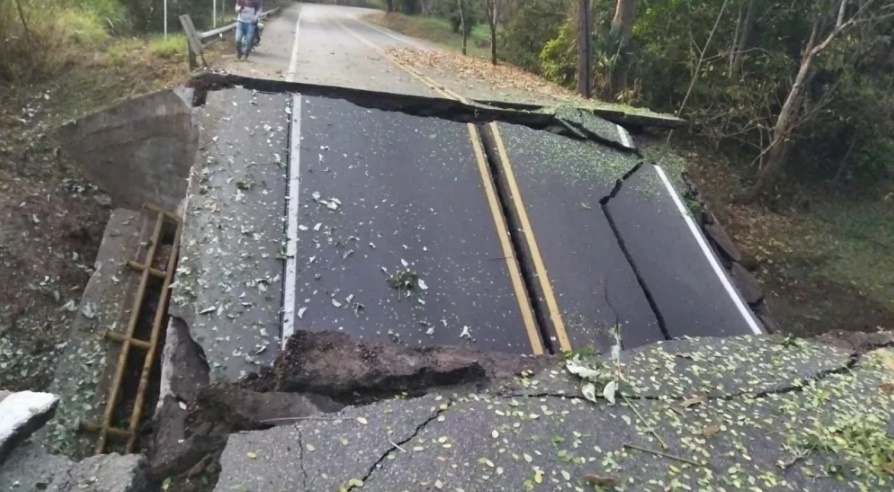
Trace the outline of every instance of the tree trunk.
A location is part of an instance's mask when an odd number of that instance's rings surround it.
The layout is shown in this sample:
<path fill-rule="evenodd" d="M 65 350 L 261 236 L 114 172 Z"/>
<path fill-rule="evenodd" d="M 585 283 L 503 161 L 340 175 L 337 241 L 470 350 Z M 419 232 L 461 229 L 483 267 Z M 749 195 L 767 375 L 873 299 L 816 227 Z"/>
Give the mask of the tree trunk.
<path fill-rule="evenodd" d="M 741 73 L 742 65 L 742 54 L 747 48 L 753 28 L 754 10 L 754 0 L 749 0 L 747 7 L 744 12 L 741 9 L 738 20 L 735 39 L 730 51 L 729 64 L 729 78 L 737 76 Z"/>
<path fill-rule="evenodd" d="M 610 38 L 613 43 L 612 50 L 617 51 L 626 47 L 629 43 L 636 12 L 636 0 L 617 0 L 615 13 L 611 25 Z"/>
<path fill-rule="evenodd" d="M 845 22 L 845 16 L 848 5 L 848 0 L 841 0 L 837 7 L 837 18 L 833 26 L 828 23 L 822 14 L 814 23 L 810 38 L 803 52 L 799 70 L 774 126 L 770 145 L 763 153 L 767 155 L 766 163 L 760 170 L 754 185 L 736 199 L 741 202 L 751 202 L 758 198 L 774 182 L 783 166 L 788 149 L 792 129 L 799 123 L 804 122 L 798 120 L 797 114 L 804 97 L 804 89 L 810 82 L 813 77 L 812 64 L 815 57 L 829 46 L 836 36 L 853 26 L 872 4 L 874 0 L 865 1 L 850 19 Z M 827 33 L 821 35 L 825 38 L 820 43 L 821 30 L 826 31 L 830 29 Z"/>
<path fill-rule="evenodd" d="M 462 53 L 464 56 L 467 55 L 467 48 L 468 30 L 466 27 L 466 22 L 464 0 L 457 0 L 458 4 L 460 19 L 460 27 L 462 34 Z"/>
<path fill-rule="evenodd" d="M 390 13 L 394 11 L 394 0 L 386 0 L 386 11 Z"/>
<path fill-rule="evenodd" d="M 590 58 L 590 0 L 578 0 L 578 61 L 577 90 L 580 95 L 586 98 L 591 98 L 591 89 L 590 85 L 591 79 Z"/>
<path fill-rule="evenodd" d="M 486 4 L 488 21 L 491 35 L 491 61 L 493 65 L 497 65 L 497 44 L 496 27 L 498 15 L 498 0 L 487 0 Z"/>
<path fill-rule="evenodd" d="M 32 55 L 34 52 L 34 47 L 31 38 L 30 32 L 22 6 L 20 0 L 16 0 L 16 4 L 21 23 L 22 23 L 23 30 L 26 41 L 29 47 L 29 51 Z"/>
<path fill-rule="evenodd" d="M 816 55 L 815 44 L 819 28 L 820 21 L 816 21 L 797 74 L 791 89 L 778 116 L 772 132 L 771 141 L 768 148 L 764 152 L 768 157 L 758 173 L 756 181 L 752 187 L 739 197 L 738 202 L 752 202 L 765 192 L 769 186 L 773 184 L 783 166 L 788 149 L 791 130 L 797 120 L 796 115 L 803 93 L 804 86 L 808 83 L 814 57 Z"/>
<path fill-rule="evenodd" d="M 604 93 L 604 97 L 609 100 L 614 100 L 616 95 L 627 87 L 627 57 L 626 49 L 629 44 L 636 11 L 636 0 L 617 0 L 615 14 L 611 24 L 608 47 L 609 51 L 608 55 L 612 61 L 610 65 L 609 84 Z"/>

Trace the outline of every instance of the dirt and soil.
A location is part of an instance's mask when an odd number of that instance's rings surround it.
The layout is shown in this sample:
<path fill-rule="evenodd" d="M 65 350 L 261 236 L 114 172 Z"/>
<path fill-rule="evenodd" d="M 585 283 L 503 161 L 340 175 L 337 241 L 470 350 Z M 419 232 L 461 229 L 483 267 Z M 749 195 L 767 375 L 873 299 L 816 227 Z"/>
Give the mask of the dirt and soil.
<path fill-rule="evenodd" d="M 130 97 L 182 84 L 188 76 L 185 60 L 181 55 L 167 56 L 154 53 L 148 41 L 132 39 L 112 42 L 99 51 L 85 53 L 72 59 L 62 74 L 52 80 L 27 83 L 13 81 L 0 83 L 0 280 L 0 375 L 0 387 L 10 390 L 44 390 L 52 379 L 56 358 L 63 350 L 68 339 L 68 327 L 93 268 L 93 264 L 110 210 L 110 197 L 88 181 L 52 140 L 52 130 L 61 123 Z M 219 46 L 205 57 L 213 61 L 221 51 Z"/>
<path fill-rule="evenodd" d="M 206 386 L 202 378 L 180 381 L 173 390 L 176 396 L 166 396 L 163 407 L 152 424 L 149 451 L 149 476 L 166 490 L 193 492 L 213 489 L 219 471 L 219 459 L 228 435 L 234 432 L 265 429 L 342 410 L 346 405 L 359 405 L 396 397 L 405 398 L 441 389 L 452 391 L 462 388 L 473 391 L 496 385 L 519 375 L 538 372 L 556 361 L 554 357 L 529 357 L 458 348 L 409 348 L 397 345 L 366 342 L 339 332 L 320 332 L 298 331 L 292 337 L 272 369 L 236 384 L 221 384 Z M 202 354 L 190 340 L 185 340 L 174 363 L 190 366 L 201 365 Z M 181 397 L 191 395 L 188 401 Z"/>

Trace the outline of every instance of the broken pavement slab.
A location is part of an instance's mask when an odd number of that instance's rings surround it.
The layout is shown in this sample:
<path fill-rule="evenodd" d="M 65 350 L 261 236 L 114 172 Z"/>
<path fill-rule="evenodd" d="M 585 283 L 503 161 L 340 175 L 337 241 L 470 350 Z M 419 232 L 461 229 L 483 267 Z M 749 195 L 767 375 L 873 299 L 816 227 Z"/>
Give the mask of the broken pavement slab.
<path fill-rule="evenodd" d="M 18 448 L 10 459 L 0 466 L 0 490 L 24 491 L 73 492 L 150 492 L 150 488 L 144 473 L 144 457 L 135 454 L 127 455 L 111 454 L 94 456 L 79 462 L 73 462 L 64 457 L 47 453 L 36 444 L 26 443 Z"/>
<path fill-rule="evenodd" d="M 289 490 L 366 490 L 386 492 L 401 490 L 591 490 L 596 483 L 606 490 L 650 491 L 681 490 L 790 490 L 829 492 L 856 490 L 889 490 L 894 478 L 889 467 L 894 461 L 894 451 L 886 434 L 894 398 L 891 391 L 894 351 L 874 348 L 858 359 L 850 370 L 818 374 L 815 379 L 786 391 L 757 394 L 735 394 L 695 401 L 673 395 L 628 397 L 613 405 L 600 398 L 595 403 L 557 393 L 565 388 L 542 380 L 542 394 L 534 396 L 508 396 L 492 393 L 460 393 L 436 408 L 431 397 L 392 400 L 344 410 L 339 421 L 302 419 L 286 430 L 252 432 L 232 436 L 222 462 L 222 474 L 216 490 L 224 491 L 243 484 L 249 491 L 282 486 Z M 766 353 L 750 362 L 771 372 L 783 366 L 765 366 Z M 381 427 L 398 419 L 401 431 L 390 436 Z M 714 369 L 721 374 L 729 369 L 720 364 Z M 640 359 L 621 356 L 635 366 Z M 745 365 L 751 351 L 740 353 Z M 784 345 L 785 350 L 802 350 L 795 345 Z M 776 352 L 779 361 L 791 360 Z M 368 428 L 355 419 L 361 415 Z"/>
<path fill-rule="evenodd" d="M 733 286 L 728 274 L 722 267 L 692 217 L 692 213 L 675 191 L 661 168 L 645 163 L 635 172 L 628 176 L 605 203 L 604 208 L 631 263 L 635 269 L 668 338 L 688 336 L 727 336 L 762 333 L 752 311 Z"/>
<path fill-rule="evenodd" d="M 548 281 L 540 276 L 534 287 L 548 284 L 554 292 L 559 316 L 544 320 L 553 339 L 559 338 L 559 321 L 563 324 L 572 349 L 590 347 L 606 352 L 615 342 L 615 328 L 619 325 L 623 347 L 629 348 L 664 339 L 664 334 L 601 206 L 601 201 L 612 192 L 619 180 L 638 167 L 639 158 L 598 143 L 577 141 L 564 137 L 519 126 L 499 123 L 488 128 L 492 135 L 495 126 L 505 145 L 507 159 L 500 159 L 499 183 L 516 203 L 510 210 L 519 211 L 523 207 L 530 223 L 530 236 L 536 238 Z M 632 213 L 647 214 L 651 212 L 649 203 L 632 203 Z M 534 302 L 540 304 L 542 312 L 549 310 L 541 287 Z M 521 222 L 512 233 L 524 239 L 529 231 Z M 514 194 L 508 178 L 511 169 L 519 192 Z M 531 252 L 526 249 L 522 257 L 531 257 Z M 555 344 L 557 350 L 562 348 L 561 343 Z"/>
<path fill-rule="evenodd" d="M 618 360 L 624 377 L 618 391 L 630 397 L 651 399 L 674 398 L 682 399 L 703 396 L 707 398 L 726 398 L 792 391 L 832 373 L 847 371 L 854 362 L 855 352 L 822 342 L 787 338 L 780 336 L 745 336 L 723 338 L 717 337 L 686 338 L 661 342 L 621 352 Z M 582 398 L 581 381 L 570 377 L 564 366 L 547 368 L 519 378 L 501 381 L 495 392 L 504 396 L 530 396 L 549 395 Z M 617 365 L 609 355 L 579 357 L 580 365 L 597 369 L 609 380 Z"/>
<path fill-rule="evenodd" d="M 428 396 L 411 400 L 391 400 L 364 407 L 352 407 L 318 420 L 306 420 L 307 426 L 300 424 L 263 431 L 248 432 L 231 435 L 221 458 L 222 472 L 214 491 L 227 492 L 241 488 L 246 490 L 334 491 L 364 479 L 382 458 L 408 440 L 422 427 L 434 420 L 450 406 L 449 400 L 439 396 Z"/>
<path fill-rule="evenodd" d="M 52 482 L 46 490 L 50 492 L 146 492 L 150 491 L 144 472 L 144 458 L 140 455 L 133 454 L 121 455 L 115 453 L 111 454 L 93 456 L 73 465 L 66 475 Z"/>
<path fill-rule="evenodd" d="M 203 349 L 209 364 L 213 381 L 233 381 L 272 362 L 278 352 L 282 303 L 282 278 L 285 237 L 284 224 L 289 97 L 284 94 L 269 94 L 238 88 L 207 93 L 200 143 L 187 197 L 180 257 L 170 312 L 186 322 L 192 337 Z"/>
<path fill-rule="evenodd" d="M 0 401 L 0 464 L 19 442 L 41 427 L 52 417 L 59 400 L 57 396 L 52 394 L 28 391 L 22 391 L 9 394 Z"/>
<path fill-rule="evenodd" d="M 0 490 L 6 491 L 13 490 L 29 491 L 44 490 L 56 479 L 65 475 L 73 465 L 72 461 L 66 457 L 49 453 L 33 441 L 20 444 L 8 458 L 0 464 Z"/>
<path fill-rule="evenodd" d="M 194 120 L 191 104 L 192 90 L 184 88 L 173 90 L 165 90 L 130 99 L 111 108 L 94 113 L 76 121 L 68 123 L 59 128 L 56 137 L 62 144 L 62 151 L 76 160 L 89 178 L 109 193 L 115 205 L 138 210 L 146 202 L 176 211 L 186 192 L 186 180 L 196 152 L 199 132 Z"/>
<path fill-rule="evenodd" d="M 636 151 L 636 146 L 634 140 L 625 128 L 620 125 L 601 118 L 584 109 L 567 105 L 556 108 L 555 116 L 561 120 L 581 131 L 587 136 L 597 141 L 625 151 Z"/>
<path fill-rule="evenodd" d="M 848 370 L 852 362 L 852 352 L 804 340 L 790 339 L 779 336 L 740 336 L 726 338 L 693 338 L 665 341 L 623 353 L 622 363 L 625 369 L 626 380 L 632 387 L 629 394 L 641 397 L 664 398 L 686 398 L 698 395 L 725 398 L 738 395 L 756 395 L 786 391 L 803 386 L 830 373 Z"/>
<path fill-rule="evenodd" d="M 295 297 L 296 329 L 337 330 L 372 341 L 390 341 L 413 346 L 451 345 L 518 353 L 536 353 L 542 345 L 510 246 L 477 133 L 469 125 L 435 117 L 420 117 L 401 112 L 364 108 L 345 100 L 301 95 L 300 100 L 300 158 L 291 160 L 300 172 Z M 401 289 L 399 280 L 403 274 L 408 280 Z"/>

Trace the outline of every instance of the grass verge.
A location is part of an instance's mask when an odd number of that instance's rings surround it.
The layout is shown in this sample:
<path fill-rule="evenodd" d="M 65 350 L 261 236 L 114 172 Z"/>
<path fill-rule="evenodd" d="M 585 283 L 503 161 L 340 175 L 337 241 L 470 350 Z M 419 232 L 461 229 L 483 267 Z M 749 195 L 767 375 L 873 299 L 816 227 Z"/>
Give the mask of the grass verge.
<path fill-rule="evenodd" d="M 832 189 L 805 190 L 807 196 L 822 197 L 816 201 L 776 207 L 734 204 L 730 198 L 743 187 L 734 166 L 721 157 L 690 151 L 684 153 L 691 174 L 698 188 L 740 248 L 748 264 L 762 281 L 770 308 L 784 330 L 799 336 L 810 336 L 833 330 L 861 331 L 894 328 L 894 208 L 888 199 L 856 199 L 838 194 Z"/>
<path fill-rule="evenodd" d="M 462 38 L 461 34 L 453 32 L 449 20 L 440 18 L 419 16 L 408 16 L 398 13 L 377 13 L 367 16 L 366 20 L 397 32 L 413 37 L 426 40 L 455 52 L 461 53 L 462 45 Z M 473 27 L 467 41 L 467 54 L 486 59 L 490 59 L 490 34 L 487 25 L 480 24 Z"/>

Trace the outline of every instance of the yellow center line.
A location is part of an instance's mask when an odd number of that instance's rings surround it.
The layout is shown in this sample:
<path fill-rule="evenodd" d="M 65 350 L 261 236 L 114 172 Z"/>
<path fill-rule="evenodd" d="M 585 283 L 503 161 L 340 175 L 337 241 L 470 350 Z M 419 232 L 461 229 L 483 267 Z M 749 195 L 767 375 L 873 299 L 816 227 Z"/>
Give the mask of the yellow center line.
<path fill-rule="evenodd" d="M 485 193 L 500 241 L 509 272 L 512 285 L 521 310 L 522 317 L 534 355 L 543 354 L 543 345 L 533 315 L 533 311 L 522 280 L 520 269 L 517 260 L 514 256 L 513 251 L 508 233 L 508 229 L 501 211 L 483 149 L 478 130 L 473 123 L 468 123 L 468 128 L 475 156 L 485 189 Z"/>
<path fill-rule="evenodd" d="M 520 268 L 513 252 L 507 226 L 494 187 L 494 182 L 487 164 L 480 133 L 474 124 L 469 123 L 468 128 L 490 210 L 493 217 L 512 283 L 534 354 L 543 354 L 543 346 L 533 316 L 533 311 L 521 277 Z M 534 265 L 550 314 L 550 318 L 557 334 L 560 350 L 565 351 L 571 350 L 571 346 L 555 296 L 519 191 L 505 147 L 497 125 L 492 122 L 490 127 L 497 145 L 501 165 L 504 170 L 515 207 L 518 211 L 525 238 L 534 261 Z M 338 20 L 334 20 L 340 27 L 441 96 L 469 104 L 466 98 L 440 85 L 435 81 L 404 64 L 370 41 L 350 29 Z"/>
<path fill-rule="evenodd" d="M 564 352 L 572 349 L 554 293 L 547 275 L 547 271 L 544 263 L 530 222 L 514 174 L 504 143 L 496 123 L 491 121 L 490 126 L 509 188 L 510 194 L 517 210 L 525 238 L 530 250 L 534 265 L 547 305 L 553 325 L 556 331 L 560 350 Z"/>

